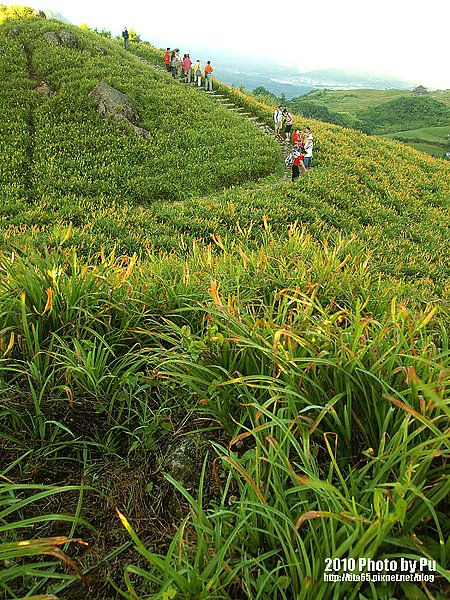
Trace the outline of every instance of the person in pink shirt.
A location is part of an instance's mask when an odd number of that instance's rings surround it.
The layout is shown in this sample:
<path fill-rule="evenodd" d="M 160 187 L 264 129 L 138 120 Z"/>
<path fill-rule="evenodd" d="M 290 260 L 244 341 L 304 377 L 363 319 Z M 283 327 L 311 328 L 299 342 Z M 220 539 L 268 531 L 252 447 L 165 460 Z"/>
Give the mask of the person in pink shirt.
<path fill-rule="evenodd" d="M 290 141 L 290 137 L 293 123 L 293 119 L 292 114 L 285 109 L 283 111 L 283 115 L 285 119 L 285 139 L 286 141 Z"/>
<path fill-rule="evenodd" d="M 190 58 L 189 54 L 185 54 L 182 63 L 185 77 L 185 81 L 186 83 L 190 83 L 191 79 L 191 72 L 192 62 Z"/>

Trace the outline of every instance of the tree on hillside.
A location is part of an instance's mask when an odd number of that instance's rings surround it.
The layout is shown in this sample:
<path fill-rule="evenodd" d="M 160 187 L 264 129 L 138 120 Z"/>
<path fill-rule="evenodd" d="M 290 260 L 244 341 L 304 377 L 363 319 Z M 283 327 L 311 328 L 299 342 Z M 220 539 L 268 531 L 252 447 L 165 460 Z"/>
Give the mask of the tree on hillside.
<path fill-rule="evenodd" d="M 132 42 L 139 43 L 142 41 L 141 38 L 134 28 L 130 28 L 129 31 L 129 40 Z"/>
<path fill-rule="evenodd" d="M 93 31 L 99 35 L 106 38 L 111 39 L 112 35 L 111 31 L 110 30 L 102 29 L 101 31 L 96 28 L 95 27 Z"/>
<path fill-rule="evenodd" d="M 279 100 L 277 96 L 268 90 L 263 86 L 259 86 L 253 90 L 253 95 L 263 102 L 267 104 L 279 103 Z"/>

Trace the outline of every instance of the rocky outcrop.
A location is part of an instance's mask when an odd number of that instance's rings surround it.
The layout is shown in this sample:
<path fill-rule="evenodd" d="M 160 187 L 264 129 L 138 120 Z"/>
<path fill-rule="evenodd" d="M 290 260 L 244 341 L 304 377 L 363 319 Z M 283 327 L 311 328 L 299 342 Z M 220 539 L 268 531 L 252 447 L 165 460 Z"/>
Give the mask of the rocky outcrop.
<path fill-rule="evenodd" d="M 140 118 L 136 110 L 127 96 L 118 90 L 110 86 L 104 82 L 99 82 L 95 88 L 90 92 L 90 96 L 94 99 L 100 113 L 106 118 L 111 118 L 115 120 L 128 125 L 132 127 L 137 135 L 146 140 L 148 136 L 148 132 L 140 127 Z"/>
<path fill-rule="evenodd" d="M 74 35 L 70 32 L 67 30 L 60 30 L 57 34 L 60 40 L 62 45 L 69 48 L 74 49 L 78 47 L 78 41 L 75 35 Z"/>
<path fill-rule="evenodd" d="M 67 30 L 61 30 L 57 32 L 49 31 L 44 33 L 44 37 L 49 44 L 56 46 L 60 45 L 68 48 L 75 49 L 78 47 L 78 41 L 75 35 Z"/>
<path fill-rule="evenodd" d="M 9 30 L 7 34 L 7 36 L 11 39 L 15 39 L 19 37 L 20 33 L 18 29 L 16 28 L 12 28 L 14 29 Z"/>
<path fill-rule="evenodd" d="M 57 46 L 57 45 L 61 45 L 61 42 L 56 32 L 50 31 L 44 33 L 44 37 L 45 39 L 49 44 Z"/>

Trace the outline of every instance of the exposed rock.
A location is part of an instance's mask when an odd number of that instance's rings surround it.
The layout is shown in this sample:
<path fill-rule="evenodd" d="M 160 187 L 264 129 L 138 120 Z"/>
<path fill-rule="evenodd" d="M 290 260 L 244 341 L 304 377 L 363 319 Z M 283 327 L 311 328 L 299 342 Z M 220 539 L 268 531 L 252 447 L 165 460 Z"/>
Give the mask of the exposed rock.
<path fill-rule="evenodd" d="M 97 54 L 106 55 L 107 53 L 105 49 L 99 46 L 97 46 L 96 45 L 95 50 L 97 53 Z"/>
<path fill-rule="evenodd" d="M 149 133 L 148 131 L 142 128 L 135 126 L 133 126 L 133 130 L 134 129 L 136 135 L 142 139 L 148 139 Z"/>
<path fill-rule="evenodd" d="M 49 44 L 54 45 L 61 45 L 68 48 L 75 49 L 78 47 L 78 41 L 76 37 L 70 32 L 66 30 L 61 30 L 57 32 L 49 31 L 44 33 L 44 37 Z"/>
<path fill-rule="evenodd" d="M 169 448 L 166 455 L 163 460 L 162 465 L 163 470 L 167 471 L 171 476 L 187 489 L 191 489 L 197 486 L 202 468 L 203 461 L 205 456 L 205 441 L 197 436 L 191 435 Z"/>
<path fill-rule="evenodd" d="M 44 37 L 47 42 L 52 45 L 61 45 L 61 41 L 56 32 L 50 31 L 44 33 Z"/>
<path fill-rule="evenodd" d="M 73 35 L 70 31 L 66 30 L 60 30 L 57 34 L 60 40 L 62 45 L 69 48 L 74 49 L 78 47 L 78 41 L 75 35 Z"/>
<path fill-rule="evenodd" d="M 7 34 L 9 38 L 14 39 L 14 38 L 18 38 L 20 34 L 19 30 L 16 28 L 12 28 L 14 29 L 9 30 Z"/>
<path fill-rule="evenodd" d="M 4 55 L 6 51 L 5 50 L 3 47 L 0 47 L 0 55 Z"/>
<path fill-rule="evenodd" d="M 110 86 L 104 82 L 99 82 L 95 88 L 90 93 L 97 105 L 99 112 L 106 118 L 110 117 L 120 122 L 130 125 L 138 136 L 144 139 L 148 138 L 148 132 L 139 127 L 140 120 L 139 115 L 127 96 L 118 90 Z"/>

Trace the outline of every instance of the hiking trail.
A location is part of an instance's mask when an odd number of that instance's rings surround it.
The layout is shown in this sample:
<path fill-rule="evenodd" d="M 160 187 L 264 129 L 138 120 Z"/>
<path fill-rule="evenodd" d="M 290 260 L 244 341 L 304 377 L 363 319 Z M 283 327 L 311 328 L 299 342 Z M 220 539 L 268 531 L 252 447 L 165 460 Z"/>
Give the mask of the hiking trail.
<path fill-rule="evenodd" d="M 229 110 L 238 114 L 247 119 L 265 135 L 269 135 L 274 137 L 274 130 L 268 125 L 257 117 L 248 112 L 244 108 L 239 106 L 231 99 L 224 94 L 214 91 L 206 91 L 204 86 L 197 86 L 194 82 L 186 83 L 179 79 L 174 79 L 183 85 L 190 85 L 200 92 L 207 94 L 217 102 Z M 166 69 L 137 55 L 133 55 L 141 62 L 146 65 L 157 71 L 165 74 L 170 77 L 172 77 Z M 287 141 L 281 137 L 275 137 L 284 157 L 292 150 L 292 143 Z M 280 179 L 281 182 L 286 182 L 291 180 L 291 168 L 285 167 L 283 175 Z"/>

